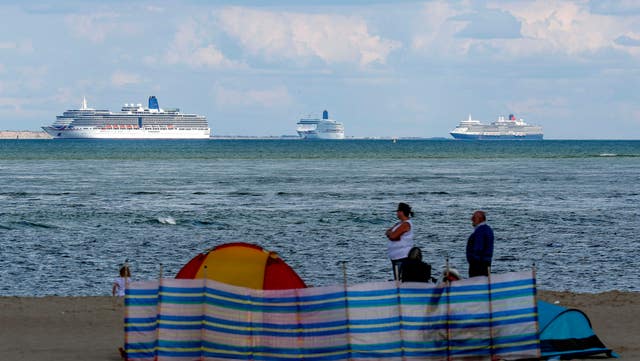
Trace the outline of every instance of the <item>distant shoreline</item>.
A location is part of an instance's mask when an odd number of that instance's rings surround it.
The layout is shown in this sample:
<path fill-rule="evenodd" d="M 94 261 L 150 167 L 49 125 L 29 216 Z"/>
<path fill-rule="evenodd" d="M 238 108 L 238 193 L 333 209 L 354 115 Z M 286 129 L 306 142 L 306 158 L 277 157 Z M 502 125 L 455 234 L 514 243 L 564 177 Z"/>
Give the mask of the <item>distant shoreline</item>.
<path fill-rule="evenodd" d="M 0 131 L 0 139 L 53 139 L 50 135 L 43 131 L 8 131 Z"/>

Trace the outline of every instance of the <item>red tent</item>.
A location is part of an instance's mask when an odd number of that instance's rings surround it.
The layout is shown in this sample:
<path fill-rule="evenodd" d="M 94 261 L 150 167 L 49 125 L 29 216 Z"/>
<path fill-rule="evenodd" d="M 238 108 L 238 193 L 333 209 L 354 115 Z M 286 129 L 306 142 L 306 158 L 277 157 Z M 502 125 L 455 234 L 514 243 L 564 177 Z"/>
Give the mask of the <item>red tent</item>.
<path fill-rule="evenodd" d="M 304 281 L 297 275 L 295 271 L 280 258 L 277 253 L 264 250 L 259 246 L 240 242 L 220 245 L 205 253 L 199 254 L 188 262 L 178 273 L 176 278 L 190 279 L 206 277 L 210 279 L 225 283 L 249 288 L 270 290 L 283 289 L 306 288 Z"/>

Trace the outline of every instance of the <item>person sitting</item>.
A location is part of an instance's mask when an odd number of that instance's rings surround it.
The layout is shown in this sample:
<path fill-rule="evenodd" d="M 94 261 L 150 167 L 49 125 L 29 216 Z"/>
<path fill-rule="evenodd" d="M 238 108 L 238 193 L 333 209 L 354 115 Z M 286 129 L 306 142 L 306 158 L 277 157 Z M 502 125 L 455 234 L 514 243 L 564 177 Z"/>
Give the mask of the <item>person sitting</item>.
<path fill-rule="evenodd" d="M 431 282 L 431 266 L 428 264 L 422 261 L 422 253 L 419 247 L 412 247 L 409 252 L 406 261 L 404 261 L 400 270 L 400 278 L 402 282 Z"/>

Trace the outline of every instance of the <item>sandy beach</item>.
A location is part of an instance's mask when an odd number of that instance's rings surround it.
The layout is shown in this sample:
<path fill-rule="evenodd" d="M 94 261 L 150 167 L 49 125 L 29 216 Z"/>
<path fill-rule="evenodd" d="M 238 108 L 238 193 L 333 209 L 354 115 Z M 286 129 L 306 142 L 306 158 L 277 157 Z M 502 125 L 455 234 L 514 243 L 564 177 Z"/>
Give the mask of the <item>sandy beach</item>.
<path fill-rule="evenodd" d="M 110 297 L 0 297 L 0 360 L 63 360 L 67 361 L 82 360 L 119 360 L 118 348 L 123 342 L 123 311 L 122 300 L 116 301 Z M 540 291 L 539 298 L 551 302 L 558 301 L 561 306 L 578 308 L 587 313 L 597 334 L 605 344 L 619 354 L 623 360 L 640 360 L 640 293 L 628 293 L 615 291 L 597 294 L 576 294 L 565 292 Z"/>

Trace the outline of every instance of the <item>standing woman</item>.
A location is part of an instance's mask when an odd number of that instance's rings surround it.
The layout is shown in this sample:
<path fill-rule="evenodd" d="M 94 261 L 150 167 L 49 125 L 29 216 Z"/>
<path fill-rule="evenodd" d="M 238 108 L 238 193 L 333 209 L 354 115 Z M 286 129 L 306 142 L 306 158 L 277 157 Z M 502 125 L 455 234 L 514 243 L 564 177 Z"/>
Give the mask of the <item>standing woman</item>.
<path fill-rule="evenodd" d="M 399 202 L 397 210 L 397 217 L 400 221 L 387 230 L 385 234 L 389 240 L 387 247 L 387 252 L 392 264 L 394 279 L 398 281 L 398 273 L 402 265 L 402 262 L 407 259 L 409 252 L 414 245 L 412 224 L 410 219 L 414 214 L 408 204 Z"/>

